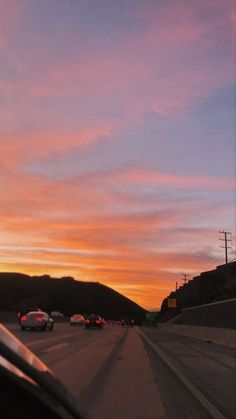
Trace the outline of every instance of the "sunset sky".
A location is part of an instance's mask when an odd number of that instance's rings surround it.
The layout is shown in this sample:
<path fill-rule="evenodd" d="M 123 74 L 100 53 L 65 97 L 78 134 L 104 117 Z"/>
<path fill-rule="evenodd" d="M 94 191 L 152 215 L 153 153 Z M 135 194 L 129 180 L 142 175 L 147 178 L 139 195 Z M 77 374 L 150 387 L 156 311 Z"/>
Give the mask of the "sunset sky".
<path fill-rule="evenodd" d="M 235 2 L 231 0 L 40 0 L 0 0 L 0 220 L 0 270 L 33 274 L 49 274 L 56 277 L 71 275 L 80 280 L 100 282 L 113 288 L 148 309 L 158 308 L 164 297 L 175 288 L 175 281 L 181 282 L 181 273 L 188 273 L 191 277 L 224 262 L 224 250 L 220 248 L 219 229 L 233 232 L 233 248 L 228 256 L 231 261 L 235 256 Z"/>

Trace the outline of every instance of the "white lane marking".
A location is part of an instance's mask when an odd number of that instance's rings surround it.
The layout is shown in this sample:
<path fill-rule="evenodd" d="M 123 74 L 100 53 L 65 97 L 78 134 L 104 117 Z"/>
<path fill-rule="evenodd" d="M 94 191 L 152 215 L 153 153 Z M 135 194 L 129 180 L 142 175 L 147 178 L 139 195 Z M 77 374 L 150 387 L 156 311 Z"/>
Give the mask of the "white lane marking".
<path fill-rule="evenodd" d="M 54 337 L 48 337 L 48 335 L 47 334 L 47 338 L 44 339 L 31 341 L 27 342 L 22 342 L 27 346 L 35 346 L 35 345 L 47 342 L 51 342 L 58 339 L 61 340 L 63 338 L 70 337 L 68 336 L 76 335 L 76 333 L 74 332 L 70 333 L 67 333 L 63 335 L 59 335 Z"/>
<path fill-rule="evenodd" d="M 164 362 L 174 373 L 198 401 L 214 419 L 226 419 L 217 408 L 204 396 L 202 392 L 197 389 L 180 370 L 170 358 L 170 357 L 165 354 L 154 342 L 147 337 L 143 331 L 139 329 L 139 332 L 150 346 L 151 346 L 154 351 Z"/>
<path fill-rule="evenodd" d="M 42 353 L 44 354 L 52 351 L 57 350 L 69 345 L 69 343 L 67 342 L 62 342 L 64 343 L 60 343 L 56 345 L 50 347 L 44 350 L 43 351 Z"/>

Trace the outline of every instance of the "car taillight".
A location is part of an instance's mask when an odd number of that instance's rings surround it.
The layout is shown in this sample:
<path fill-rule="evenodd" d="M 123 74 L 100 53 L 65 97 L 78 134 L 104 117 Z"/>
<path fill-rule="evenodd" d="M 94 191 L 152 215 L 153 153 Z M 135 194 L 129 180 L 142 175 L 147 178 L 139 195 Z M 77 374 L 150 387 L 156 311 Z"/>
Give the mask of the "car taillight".
<path fill-rule="evenodd" d="M 96 325 L 97 324 L 100 324 L 100 320 L 95 320 Z"/>
<path fill-rule="evenodd" d="M 73 315 L 71 318 L 70 316 L 70 320 L 73 320 L 74 319 Z"/>
<path fill-rule="evenodd" d="M 87 320 L 85 321 L 87 324 L 91 322 L 90 321 L 89 319 L 85 319 Z"/>
<path fill-rule="evenodd" d="M 23 316 L 22 315 L 21 320 L 27 320 L 27 316 Z"/>
<path fill-rule="evenodd" d="M 42 317 L 36 317 L 35 320 L 39 322 L 43 321 L 45 319 Z"/>

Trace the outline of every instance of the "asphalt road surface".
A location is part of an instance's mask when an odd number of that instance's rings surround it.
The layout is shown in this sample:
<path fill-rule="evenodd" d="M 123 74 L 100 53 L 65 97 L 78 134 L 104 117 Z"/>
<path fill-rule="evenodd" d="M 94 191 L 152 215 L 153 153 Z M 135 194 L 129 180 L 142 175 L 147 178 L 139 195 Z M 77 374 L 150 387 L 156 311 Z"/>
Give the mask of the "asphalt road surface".
<path fill-rule="evenodd" d="M 55 324 L 54 330 L 45 332 L 35 331 L 21 331 L 18 325 L 6 325 L 25 345 L 47 364 L 52 371 L 76 397 L 80 405 L 84 407 L 93 419 L 157 419 L 161 418 L 186 419 L 225 418 L 232 419 L 236 417 L 236 355 L 235 350 L 184 336 L 143 327 L 125 328 L 114 325 L 105 327 L 101 330 L 87 330 L 82 327 L 72 327 L 68 324 Z"/>

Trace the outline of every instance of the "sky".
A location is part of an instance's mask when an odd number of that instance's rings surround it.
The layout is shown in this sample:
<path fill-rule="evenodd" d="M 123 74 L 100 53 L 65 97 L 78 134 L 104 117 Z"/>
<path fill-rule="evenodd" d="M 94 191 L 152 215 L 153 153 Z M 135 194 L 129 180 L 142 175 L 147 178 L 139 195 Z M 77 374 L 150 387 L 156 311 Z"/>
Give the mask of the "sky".
<path fill-rule="evenodd" d="M 55 277 L 72 276 L 79 280 L 100 282 L 113 288 L 149 310 L 160 307 L 162 300 L 178 285 L 182 284 L 183 273 L 195 276 L 224 262 L 224 249 L 220 247 L 220 231 L 232 231 L 232 248 L 228 254 L 231 261 L 235 256 L 235 2 L 231 0 L 125 0 L 0 0 L 0 261 L 0 271 L 19 272 L 36 275 L 47 274 Z"/>

